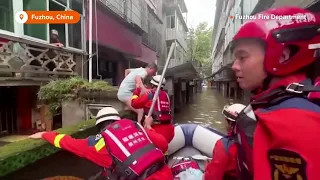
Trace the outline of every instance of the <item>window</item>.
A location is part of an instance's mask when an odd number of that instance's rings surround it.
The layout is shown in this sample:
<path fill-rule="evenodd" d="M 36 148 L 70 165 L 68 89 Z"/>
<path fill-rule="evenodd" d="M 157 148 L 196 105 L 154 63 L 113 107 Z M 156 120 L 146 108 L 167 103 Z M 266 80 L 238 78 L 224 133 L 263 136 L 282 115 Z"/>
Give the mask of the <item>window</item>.
<path fill-rule="evenodd" d="M 14 25 L 13 20 L 14 16 L 13 13 L 12 0 L 0 0 L 0 29 L 13 32 L 14 30 Z"/>
<path fill-rule="evenodd" d="M 166 28 L 170 28 L 170 22 L 171 24 L 170 20 L 170 16 L 167 16 L 166 19 Z"/>
<path fill-rule="evenodd" d="M 48 24 L 50 25 L 44 24 L 24 24 L 24 33 L 25 35 L 40 39 L 51 42 L 54 42 L 50 38 L 51 31 L 54 29 L 58 31 L 59 41 L 61 43 L 66 47 L 71 47 L 75 48 L 82 49 L 82 32 L 83 16 L 77 24 Z M 47 0 L 49 1 L 43 0 L 23 0 L 23 10 L 44 10 L 59 11 L 63 11 L 71 9 L 79 12 L 79 14 L 83 15 L 83 4 L 82 0 Z"/>
<path fill-rule="evenodd" d="M 171 21 L 170 19 L 171 23 L 171 28 L 175 28 L 175 16 L 171 16 Z"/>
<path fill-rule="evenodd" d="M 66 46 L 66 34 L 67 36 L 66 29 L 66 25 L 64 24 L 50 24 L 49 27 L 50 32 L 54 29 L 58 31 L 59 37 L 59 41 Z M 67 8 L 66 4 L 59 3 L 58 1 L 51 0 L 49 3 L 49 10 L 52 11 L 63 11 L 67 9 Z"/>
<path fill-rule="evenodd" d="M 55 0 L 58 2 L 62 4 L 67 5 L 67 1 L 69 0 Z M 70 0 L 72 1 L 74 0 Z"/>
<path fill-rule="evenodd" d="M 68 34 L 69 40 L 68 38 L 69 44 L 69 46 L 72 47 L 80 49 L 82 48 L 82 36 L 81 32 L 83 19 L 81 16 L 81 20 L 78 23 L 74 24 L 69 24 L 68 27 Z M 81 14 L 83 14 L 83 8 L 82 10 L 83 4 L 82 0 L 71 0 L 70 5 L 70 9 L 71 9 L 80 13 Z"/>
<path fill-rule="evenodd" d="M 24 34 L 33 37 L 38 38 L 44 40 L 48 40 L 47 33 L 47 27 L 49 27 L 45 24 L 24 24 Z M 47 5 L 46 1 L 32 0 L 23 0 L 23 10 L 27 10 L 25 11 L 32 10 L 41 10 L 39 11 L 47 10 Z"/>
<path fill-rule="evenodd" d="M 175 16 L 171 15 L 172 16 L 167 16 L 166 20 L 168 21 L 166 22 L 167 24 L 167 28 L 175 28 Z"/>

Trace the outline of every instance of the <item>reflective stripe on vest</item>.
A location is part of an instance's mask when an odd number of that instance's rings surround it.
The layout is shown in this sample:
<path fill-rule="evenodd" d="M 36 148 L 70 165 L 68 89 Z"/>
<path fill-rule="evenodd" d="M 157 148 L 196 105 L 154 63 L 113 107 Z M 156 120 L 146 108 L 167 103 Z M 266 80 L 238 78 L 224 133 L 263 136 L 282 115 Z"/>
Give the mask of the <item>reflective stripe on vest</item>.
<path fill-rule="evenodd" d="M 60 148 L 61 148 L 60 145 L 60 143 L 61 139 L 66 135 L 64 134 L 59 134 L 55 137 L 54 142 L 54 146 Z"/>
<path fill-rule="evenodd" d="M 155 121 L 158 121 L 160 117 L 161 120 L 161 116 L 164 115 L 170 115 L 171 113 L 171 109 L 168 108 L 167 110 L 163 110 L 161 109 L 161 105 L 160 96 L 163 95 L 164 92 L 166 96 L 166 102 L 168 103 L 168 107 L 170 107 L 170 99 L 167 93 L 162 90 L 161 90 L 158 97 L 156 101 L 156 107 L 155 105 L 153 113 L 152 115 Z M 150 108 L 149 106 L 148 108 L 144 108 L 144 112 L 146 113 L 149 112 Z M 171 119 L 167 120 L 171 123 Z"/>
<path fill-rule="evenodd" d="M 134 96 L 133 94 L 132 99 L 136 99 L 140 96 L 135 95 Z"/>
<path fill-rule="evenodd" d="M 105 145 L 105 142 L 103 138 L 102 138 L 94 145 L 96 146 L 94 146 L 97 152 L 101 150 Z"/>

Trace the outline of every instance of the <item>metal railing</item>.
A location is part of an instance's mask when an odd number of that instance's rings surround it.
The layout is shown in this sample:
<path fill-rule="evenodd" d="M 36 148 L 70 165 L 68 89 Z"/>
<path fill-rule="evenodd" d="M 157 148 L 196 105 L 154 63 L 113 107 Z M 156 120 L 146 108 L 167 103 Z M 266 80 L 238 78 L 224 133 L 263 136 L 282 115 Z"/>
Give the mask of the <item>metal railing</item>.
<path fill-rule="evenodd" d="M 160 56 L 162 52 L 163 54 L 163 47 L 165 46 L 163 40 L 163 33 L 161 32 L 163 28 L 163 24 L 156 18 L 154 14 L 150 12 L 150 8 L 148 11 L 148 33 L 144 33 L 142 37 L 142 42 L 148 46 L 156 51 Z"/>
<path fill-rule="evenodd" d="M 84 55 L 79 52 L 75 53 L 64 48 L 59 48 L 50 44 L 40 43 L 6 35 L 0 33 L 0 80 L 11 80 L 28 79 L 42 81 L 47 81 L 51 79 L 58 78 L 62 78 L 71 76 L 76 75 L 76 62 L 75 58 L 78 54 L 79 56 Z"/>
<path fill-rule="evenodd" d="M 98 0 L 102 3 L 107 7 L 126 21 L 131 24 L 133 23 L 137 25 L 146 32 L 147 32 L 148 23 L 147 12 L 147 5 L 145 1 L 146 0 Z"/>
<path fill-rule="evenodd" d="M 166 31 L 166 40 L 177 40 L 179 44 L 183 47 L 184 50 L 187 50 L 187 45 L 186 41 L 181 33 L 179 32 L 175 29 L 173 29 L 167 28 Z"/>

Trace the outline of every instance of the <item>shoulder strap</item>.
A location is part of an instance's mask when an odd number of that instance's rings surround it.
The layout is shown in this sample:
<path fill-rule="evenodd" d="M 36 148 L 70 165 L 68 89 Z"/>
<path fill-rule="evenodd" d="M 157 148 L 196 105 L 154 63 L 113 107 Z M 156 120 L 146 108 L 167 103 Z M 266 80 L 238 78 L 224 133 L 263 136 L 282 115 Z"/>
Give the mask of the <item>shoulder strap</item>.
<path fill-rule="evenodd" d="M 236 143 L 234 139 L 231 137 L 223 137 L 221 140 L 225 149 L 226 153 L 230 156 L 229 148 L 235 143 Z"/>
<path fill-rule="evenodd" d="M 252 102 L 251 104 L 254 105 L 260 105 L 264 104 L 273 105 L 278 104 L 288 99 L 295 97 L 307 98 L 308 93 L 313 92 L 320 92 L 320 88 L 319 86 L 309 85 L 305 85 L 302 83 L 292 83 L 285 87 L 283 86 L 276 89 L 268 94 L 265 95 L 260 97 Z"/>

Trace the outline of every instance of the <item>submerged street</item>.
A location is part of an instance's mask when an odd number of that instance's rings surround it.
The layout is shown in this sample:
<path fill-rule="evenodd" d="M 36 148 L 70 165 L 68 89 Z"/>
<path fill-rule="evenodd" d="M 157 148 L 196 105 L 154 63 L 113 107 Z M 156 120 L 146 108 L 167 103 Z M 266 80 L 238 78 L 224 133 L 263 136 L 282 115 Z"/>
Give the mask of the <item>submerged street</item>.
<path fill-rule="evenodd" d="M 193 98 L 190 104 L 188 104 L 183 108 L 181 112 L 175 114 L 175 119 L 174 123 L 192 123 L 204 125 L 209 126 L 218 130 L 221 132 L 225 133 L 224 120 L 221 112 L 223 108 L 226 104 L 239 102 L 238 101 L 224 97 L 223 95 L 216 90 L 209 87 L 205 88 L 203 87 L 201 92 L 196 93 Z"/>

